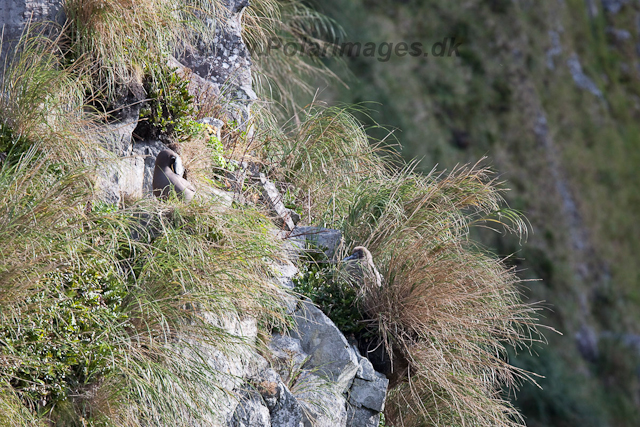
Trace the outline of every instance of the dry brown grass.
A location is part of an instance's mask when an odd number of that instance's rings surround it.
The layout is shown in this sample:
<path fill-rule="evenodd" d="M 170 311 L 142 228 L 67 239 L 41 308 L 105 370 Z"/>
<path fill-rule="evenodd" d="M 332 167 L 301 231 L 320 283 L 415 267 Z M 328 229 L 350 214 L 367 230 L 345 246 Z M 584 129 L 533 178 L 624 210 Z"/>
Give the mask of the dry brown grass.
<path fill-rule="evenodd" d="M 501 397 L 502 387 L 511 388 L 528 375 L 508 364 L 505 346 L 522 346 L 536 338 L 534 314 L 536 308 L 521 304 L 521 297 L 516 286 L 518 280 L 514 273 L 496 260 L 453 244 L 435 248 L 422 242 L 417 242 L 404 248 L 392 249 L 391 258 L 386 266 L 386 284 L 380 289 L 372 288 L 365 294 L 363 305 L 388 348 L 399 350 L 409 363 L 408 372 L 397 388 L 391 392 L 387 414 L 400 425 L 442 425 L 500 426 L 519 425 L 519 414 Z"/>
<path fill-rule="evenodd" d="M 0 136 L 3 140 L 0 145 L 9 144 L 7 151 L 13 150 L 16 156 L 35 143 L 42 149 L 48 150 L 50 156 L 57 156 L 69 160 L 82 158 L 91 144 L 86 144 L 87 135 L 92 127 L 83 110 L 86 80 L 76 73 L 81 67 L 77 64 L 66 68 L 62 67 L 59 45 L 60 39 L 52 39 L 46 35 L 46 28 L 31 27 L 27 29 L 17 46 L 14 54 L 3 70 L 0 85 Z"/>
<path fill-rule="evenodd" d="M 293 183 L 296 201 L 310 222 L 343 230 L 347 243 L 345 250 L 358 246 L 367 246 L 384 278 L 382 288 L 357 283 L 361 309 L 371 332 L 376 334 L 390 357 L 395 358 L 395 371 L 391 375 L 393 386 L 387 406 L 387 418 L 397 426 L 513 426 L 523 424 L 520 415 L 503 396 L 503 390 L 511 390 L 524 380 L 533 380 L 533 376 L 507 363 L 507 348 L 525 349 L 534 341 L 541 340 L 535 314 L 539 307 L 522 304 L 519 281 L 513 270 L 469 241 L 469 227 L 479 226 L 510 231 L 524 238 L 528 229 L 526 221 L 520 214 L 505 207 L 502 183 L 496 181 L 491 170 L 478 164 L 456 168 L 447 174 L 434 171 L 425 176 L 414 173 L 411 164 L 398 171 L 393 156 L 381 157 L 385 152 L 370 144 L 362 127 L 347 110 L 313 105 L 300 113 L 300 123 L 293 123 L 277 143 L 273 160 L 281 167 L 281 180 Z"/>
<path fill-rule="evenodd" d="M 538 307 L 522 304 L 518 277 L 499 260 L 483 252 L 468 240 L 468 229 L 473 224 L 503 224 L 506 228 L 519 233 L 526 233 L 526 225 L 517 213 L 504 209 L 500 190 L 488 169 L 477 165 L 459 168 L 447 175 L 416 176 L 408 170 L 383 179 L 373 179 L 362 184 L 354 199 L 345 227 L 346 234 L 351 241 L 368 247 L 384 277 L 384 286 L 364 288 L 361 305 L 373 330 L 377 331 L 391 358 L 396 357 L 392 378 L 396 387 L 390 394 L 386 414 L 395 425 L 418 426 L 519 426 L 524 422 L 512 405 L 501 397 L 503 390 L 517 387 L 519 381 L 532 378 L 531 374 L 519 370 L 507 362 L 507 347 L 522 348 L 541 338 L 535 316 Z"/>
<path fill-rule="evenodd" d="M 213 151 L 211 147 L 207 142 L 208 135 L 204 132 L 200 134 L 195 135 L 179 144 L 180 155 L 183 160 L 189 181 L 196 183 L 201 183 L 205 182 L 210 178 L 213 167 Z"/>
<path fill-rule="evenodd" d="M 215 32 L 215 25 L 224 25 L 220 0 L 191 0 L 180 2 L 169 0 L 113 0 L 107 1 L 85 0 L 67 0 L 63 5 L 70 24 L 68 34 L 70 47 L 74 52 L 76 58 L 82 58 L 89 66 L 89 72 L 94 78 L 94 90 L 103 91 L 109 100 L 116 95 L 117 87 L 139 78 L 149 65 L 163 57 L 167 57 L 189 45 L 197 38 L 205 42 L 209 41 Z M 213 20 L 214 25 L 207 25 L 207 19 Z"/>

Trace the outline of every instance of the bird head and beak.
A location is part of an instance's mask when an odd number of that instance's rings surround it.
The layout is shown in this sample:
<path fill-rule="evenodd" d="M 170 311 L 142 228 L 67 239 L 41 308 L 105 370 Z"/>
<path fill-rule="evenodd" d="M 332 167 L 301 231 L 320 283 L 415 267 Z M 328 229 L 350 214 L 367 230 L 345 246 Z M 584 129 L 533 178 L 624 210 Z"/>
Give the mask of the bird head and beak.
<path fill-rule="evenodd" d="M 342 262 L 343 262 L 351 261 L 356 260 L 360 258 L 355 254 L 353 254 L 343 259 Z"/>
<path fill-rule="evenodd" d="M 381 275 L 377 269 L 373 261 L 373 257 L 368 249 L 362 246 L 359 246 L 354 248 L 352 255 L 343 259 L 342 262 L 359 261 L 363 261 L 364 271 L 365 278 L 368 274 L 379 289 L 382 285 L 383 280 Z"/>
<path fill-rule="evenodd" d="M 173 155 L 171 155 L 170 160 L 170 164 L 169 166 L 172 171 L 176 174 L 182 177 L 184 174 L 184 168 L 182 164 L 181 158 Z"/>
<path fill-rule="evenodd" d="M 366 255 L 364 251 L 366 249 L 360 246 L 353 249 L 352 255 L 349 256 L 343 259 L 342 262 L 358 260 L 361 259 L 366 258 Z"/>

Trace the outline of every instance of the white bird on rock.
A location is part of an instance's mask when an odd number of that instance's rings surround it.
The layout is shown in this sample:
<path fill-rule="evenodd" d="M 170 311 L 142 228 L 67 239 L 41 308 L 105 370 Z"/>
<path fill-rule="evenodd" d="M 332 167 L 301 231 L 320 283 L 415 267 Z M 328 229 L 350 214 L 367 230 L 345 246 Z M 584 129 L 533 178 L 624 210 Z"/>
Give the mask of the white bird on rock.
<path fill-rule="evenodd" d="M 156 156 L 152 186 L 154 196 L 165 200 L 169 195 L 173 186 L 177 195 L 187 202 L 192 200 L 196 191 L 193 185 L 183 178 L 184 170 L 180 156 L 170 149 L 164 149 Z"/>
<path fill-rule="evenodd" d="M 372 255 L 366 247 L 358 246 L 353 249 L 352 254 L 341 262 L 358 261 L 358 273 L 364 277 L 366 285 L 369 279 L 373 279 L 373 283 L 378 288 L 382 287 L 382 277 L 374 263 Z"/>

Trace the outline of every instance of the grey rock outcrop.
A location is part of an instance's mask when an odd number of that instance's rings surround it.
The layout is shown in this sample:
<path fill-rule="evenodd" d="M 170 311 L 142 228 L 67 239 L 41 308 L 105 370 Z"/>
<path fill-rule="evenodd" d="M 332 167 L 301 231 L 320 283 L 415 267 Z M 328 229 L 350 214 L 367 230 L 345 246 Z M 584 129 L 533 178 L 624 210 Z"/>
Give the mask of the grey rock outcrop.
<path fill-rule="evenodd" d="M 380 422 L 380 413 L 366 408 L 360 407 L 349 406 L 347 413 L 347 425 L 351 427 L 375 427 L 379 426 Z"/>
<path fill-rule="evenodd" d="M 282 381 L 279 375 L 272 369 L 268 369 L 261 374 L 260 381 L 255 385 L 261 395 L 265 404 L 269 411 L 271 425 L 275 427 L 299 427 L 302 420 L 302 409 L 298 401 L 287 387 Z"/>
<path fill-rule="evenodd" d="M 121 107 L 116 111 L 114 120 L 102 126 L 94 137 L 106 151 L 114 154 L 114 159 L 99 171 L 96 181 L 97 194 L 100 199 L 110 204 L 118 204 L 123 197 L 139 198 L 143 196 L 145 167 L 145 160 L 133 154 L 133 132 L 137 125 L 140 112 L 140 104 L 135 103 Z"/>
<path fill-rule="evenodd" d="M 292 372 L 299 372 L 308 359 L 308 355 L 303 350 L 299 339 L 278 333 L 274 333 L 269 344 L 269 349 L 281 376 L 284 378 L 290 377 Z"/>
<path fill-rule="evenodd" d="M 108 129 L 107 133 L 100 136 L 105 144 L 119 144 L 117 153 L 123 153 L 118 157 L 114 158 L 109 166 L 99 170 L 96 185 L 99 198 L 108 203 L 117 204 L 124 198 L 138 199 L 152 194 L 152 184 L 155 159 L 158 153 L 167 147 L 162 142 L 155 140 L 131 143 L 132 124 L 127 122 L 112 125 L 113 129 Z"/>
<path fill-rule="evenodd" d="M 292 243 L 296 247 L 300 250 L 313 249 L 318 249 L 324 252 L 328 259 L 334 259 L 338 253 L 343 241 L 341 232 L 337 230 L 311 226 L 298 226 L 293 231 L 288 238 Z"/>
<path fill-rule="evenodd" d="M 216 25 L 216 33 L 212 44 L 208 44 L 205 40 L 200 41 L 196 47 L 188 48 L 179 61 L 200 77 L 214 85 L 229 103 L 227 107 L 228 112 L 236 119 L 241 126 L 245 125 L 250 116 L 249 109 L 251 104 L 257 97 L 252 87 L 251 66 L 251 60 L 249 52 L 242 38 L 242 27 L 241 20 L 243 11 L 250 3 L 246 0 L 224 0 L 226 8 L 221 11 L 223 15 L 217 23 L 210 25 Z"/>
<path fill-rule="evenodd" d="M 380 419 L 380 414 L 384 409 L 389 381 L 384 375 L 375 371 L 370 361 L 364 357 L 360 356 L 360 363 L 354 380 L 348 394 L 349 398 L 347 408 L 347 426 L 354 427 L 375 427 L 379 425 Z"/>
<path fill-rule="evenodd" d="M 260 395 L 255 392 L 247 392 L 242 398 L 228 424 L 229 427 L 271 427 L 272 425 L 270 419 L 269 409 L 265 405 Z"/>
<path fill-rule="evenodd" d="M 601 91 L 592 79 L 587 76 L 584 72 L 577 54 L 574 53 L 567 61 L 568 66 L 571 74 L 576 85 L 580 88 L 588 91 L 594 95 L 599 98 L 603 98 L 603 95 Z"/>
<path fill-rule="evenodd" d="M 360 366 L 357 372 L 349 393 L 349 400 L 350 404 L 356 407 L 364 407 L 377 412 L 382 412 L 384 409 L 389 380 L 382 374 L 375 371 L 371 363 L 367 358 L 360 357 Z"/>
<path fill-rule="evenodd" d="M 280 376 L 293 383 L 291 391 L 303 409 L 303 426 L 330 427 L 377 426 L 384 406 L 389 381 L 385 376 L 375 371 L 371 363 L 359 354 L 358 350 L 350 346 L 344 336 L 322 312 L 308 302 L 304 302 L 294 315 L 299 330 L 288 335 L 274 334 L 269 345 L 273 365 Z"/>
<path fill-rule="evenodd" d="M 31 22 L 64 21 L 64 17 L 62 13 L 62 0 L 5 0 L 0 3 L 0 21 L 3 25 L 3 42 L 1 46 L 2 50 L 0 58 L 4 64 L 6 54 L 12 51 L 26 27 Z"/>
<path fill-rule="evenodd" d="M 222 351 L 215 346 L 185 337 L 177 344 L 186 359 L 204 359 L 215 376 L 215 384 L 222 387 L 222 392 L 202 390 L 216 400 L 217 418 L 206 421 L 194 422 L 193 426 L 256 427 L 260 426 L 283 427 L 332 427 L 377 426 L 383 409 L 388 381 L 382 374 L 375 372 L 369 361 L 347 344 L 346 340 L 329 319 L 316 308 L 307 307 L 304 311 L 313 313 L 302 318 L 296 315 L 300 330 L 291 336 L 282 334 L 274 334 L 269 345 L 269 357 L 272 365 L 255 351 L 258 332 L 256 319 L 233 316 L 222 318 L 209 316 L 206 321 L 238 339 L 232 351 Z M 326 363 L 330 355 L 324 347 L 335 349 L 339 363 Z M 312 317 L 320 331 L 303 322 L 309 322 Z"/>
<path fill-rule="evenodd" d="M 302 302 L 301 307 L 295 312 L 295 320 L 298 329 L 291 334 L 300 340 L 302 348 L 310 357 L 305 366 L 312 369 L 335 384 L 335 390 L 340 394 L 344 393 L 349 387 L 358 370 L 359 364 L 358 356 L 354 350 L 349 344 L 344 336 L 330 319 L 319 309 L 309 302 Z"/>
<path fill-rule="evenodd" d="M 300 392 L 295 396 L 302 402 L 306 409 L 304 416 L 303 423 L 303 427 L 347 427 L 347 413 L 346 398 L 341 394 L 336 391 L 335 384 L 323 377 L 312 373 L 307 373 L 304 377 L 299 380 L 300 384 Z"/>
<path fill-rule="evenodd" d="M 376 412 L 382 412 L 384 409 L 388 380 L 384 377 L 379 377 L 373 381 L 369 381 L 359 378 L 355 378 L 350 390 L 349 403 L 354 406 L 367 408 Z"/>

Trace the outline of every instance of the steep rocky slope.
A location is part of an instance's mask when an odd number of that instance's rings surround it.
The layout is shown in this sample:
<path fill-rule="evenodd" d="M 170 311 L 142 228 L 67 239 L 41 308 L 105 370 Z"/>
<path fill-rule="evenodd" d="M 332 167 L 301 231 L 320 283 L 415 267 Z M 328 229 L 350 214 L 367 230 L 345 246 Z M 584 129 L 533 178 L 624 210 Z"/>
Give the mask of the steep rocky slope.
<path fill-rule="evenodd" d="M 371 143 L 351 108 L 312 103 L 293 112 L 280 108 L 274 100 L 295 104 L 294 94 L 305 85 L 296 72 L 328 75 L 321 62 L 282 55 L 252 57 L 247 47 L 291 39 L 304 46 L 332 25 L 303 2 L 260 0 L 250 9 L 245 1 L 158 0 L 124 1 L 67 0 L 63 2 L 3 2 L 2 15 L 9 25 L 3 55 L 8 59 L 0 84 L 0 238 L 7 243 L 0 247 L 0 424 L 19 426 L 350 426 L 406 425 L 513 427 L 524 423 L 520 413 L 501 396 L 532 375 L 508 363 L 508 348 L 525 348 L 543 338 L 538 329 L 535 304 L 523 304 L 515 270 L 470 240 L 468 231 L 476 224 L 493 224 L 518 236 L 527 235 L 526 219 L 503 205 L 503 191 L 489 170 L 477 165 L 462 166 L 449 173 L 420 174 L 382 147 Z M 577 212 L 560 162 L 550 169 L 571 213 Z M 552 160 L 557 149 L 540 114 L 534 128 Z M 579 244 L 587 242 L 580 219 L 569 225 Z M 176 187 L 160 189 L 169 180 Z"/>
<path fill-rule="evenodd" d="M 239 341 L 236 345 L 225 350 L 188 334 L 180 334 L 171 345 L 177 354 L 195 364 L 202 358 L 217 378 L 202 387 L 199 394 L 215 397 L 216 415 L 188 421 L 190 425 L 243 427 L 356 426 L 377 426 L 384 407 L 388 381 L 385 376 L 375 371 L 372 366 L 317 307 L 289 294 L 287 313 L 293 321 L 292 331 L 283 331 L 267 338 L 268 346 L 258 352 L 259 328 L 257 319 L 248 314 L 228 312 L 221 317 L 214 313 L 202 313 L 207 323 Z M 241 36 L 241 17 L 246 4 L 241 1 L 226 3 L 225 27 L 217 33 L 215 46 L 196 45 L 177 59 L 169 58 L 169 65 L 190 81 L 189 89 L 193 96 L 220 96 L 224 89 L 226 114 L 245 130 L 251 117 L 250 107 L 256 96 L 252 89 L 250 58 Z M 142 138 L 137 133 L 142 105 L 146 97 L 145 91 L 134 83 L 113 108 L 116 112 L 112 121 L 96 129 L 97 139 L 115 156 L 99 168 L 96 186 L 96 202 L 116 206 L 126 200 L 152 197 L 151 183 L 156 155 L 168 144 L 153 134 Z M 274 215 L 287 215 L 281 220 L 290 227 L 279 231 L 275 223 L 271 232 L 287 242 L 287 255 L 272 263 L 273 279 L 285 292 L 293 290 L 292 278 L 299 272 L 293 264 L 307 249 L 307 241 L 321 243 L 333 257 L 341 243 L 340 231 L 309 227 L 295 227 L 282 203 L 282 194 L 262 173 L 253 177 L 264 191 L 264 202 Z M 51 20 L 64 21 L 61 2 L 5 2 L 0 6 L 6 27 L 3 54 L 13 55 L 17 41 L 30 23 Z M 224 209 L 243 196 L 211 187 L 202 187 L 198 190 Z M 218 139 L 223 123 L 214 117 L 204 117 L 200 122 L 215 125 Z M 253 174 L 245 172 L 237 182 L 240 189 L 251 181 Z M 148 218 L 142 224 L 152 229 L 157 222 Z"/>

